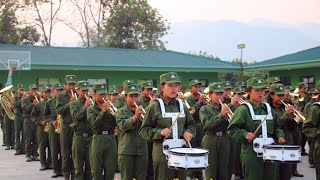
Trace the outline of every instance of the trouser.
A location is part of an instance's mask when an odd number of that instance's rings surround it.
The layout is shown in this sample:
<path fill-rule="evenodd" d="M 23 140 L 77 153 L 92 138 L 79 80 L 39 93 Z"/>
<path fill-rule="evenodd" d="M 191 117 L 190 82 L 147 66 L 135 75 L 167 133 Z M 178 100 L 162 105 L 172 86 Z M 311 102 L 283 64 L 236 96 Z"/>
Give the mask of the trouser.
<path fill-rule="evenodd" d="M 147 142 L 148 150 L 148 167 L 146 180 L 152 180 L 154 179 L 153 168 L 153 164 L 152 153 L 153 147 L 152 149 L 153 145 L 153 142 Z"/>
<path fill-rule="evenodd" d="M 21 153 L 23 153 L 25 150 L 25 139 L 23 131 L 23 118 L 18 116 L 15 116 L 14 124 L 15 128 L 15 138 L 16 152 Z"/>
<path fill-rule="evenodd" d="M 203 136 L 203 128 L 202 124 L 200 120 L 196 121 L 195 119 L 196 123 L 196 135 L 193 139 L 192 137 L 191 143 L 192 147 L 201 147 L 201 143 Z M 202 179 L 203 175 L 202 170 L 198 171 L 190 171 L 188 172 L 188 176 L 189 176 L 193 179 Z"/>
<path fill-rule="evenodd" d="M 278 171 L 279 173 L 278 180 L 290 180 L 292 176 L 292 164 L 284 163 L 280 163 L 276 165 L 278 165 Z"/>
<path fill-rule="evenodd" d="M 55 130 L 54 126 L 50 123 L 49 128 L 49 140 L 51 151 L 51 159 L 52 163 L 53 173 L 60 174 L 61 172 L 62 165 L 62 161 L 60 147 L 60 135 L 55 132 Z"/>
<path fill-rule="evenodd" d="M 302 133 L 302 123 L 299 124 L 300 138 L 300 144 L 297 144 L 301 146 L 301 150 L 303 154 L 305 151 L 305 146 L 308 139 L 305 135 L 306 134 Z"/>
<path fill-rule="evenodd" d="M 241 161 L 245 177 L 245 180 L 275 180 L 276 178 L 276 172 L 277 168 L 275 163 L 264 162 L 262 158 L 257 156 L 256 152 L 253 150 L 253 146 L 252 142 L 250 143 L 244 143 L 242 144 L 241 153 Z"/>
<path fill-rule="evenodd" d="M 1 128 L 3 135 L 3 145 L 6 145 L 6 138 L 5 125 L 4 121 L 2 118 L 1 124 Z"/>
<path fill-rule="evenodd" d="M 302 137 L 301 134 L 302 134 L 300 130 L 296 130 L 298 131 L 294 131 L 292 135 L 293 139 L 293 145 L 301 146 L 299 145 L 301 145 L 301 141 Z M 298 171 L 297 170 L 297 163 L 293 164 L 292 165 L 292 172 Z"/>
<path fill-rule="evenodd" d="M 314 161 L 316 173 L 316 180 L 320 180 L 320 141 L 318 138 L 315 143 L 313 155 L 314 155 Z"/>
<path fill-rule="evenodd" d="M 205 171 L 206 179 L 210 179 L 210 178 L 214 179 L 223 180 L 228 180 L 229 159 L 230 148 L 229 137 L 230 136 L 224 135 L 220 136 L 210 135 L 205 135 L 203 138 L 202 143 L 202 147 L 209 150 L 209 154 L 208 161 L 209 166 Z"/>
<path fill-rule="evenodd" d="M 62 159 L 62 170 L 63 174 L 65 177 L 69 177 L 71 174 L 73 177 L 74 173 L 74 168 L 72 158 L 72 143 L 73 131 L 71 127 L 66 125 L 61 125 L 60 139 L 60 143 Z"/>
<path fill-rule="evenodd" d="M 143 155 L 120 155 L 122 154 L 118 155 L 118 163 L 120 167 L 121 179 L 124 180 L 131 180 L 135 178 L 136 180 L 140 179 L 142 180 L 146 179 L 147 172 L 148 168 L 148 156 L 147 154 Z"/>
<path fill-rule="evenodd" d="M 46 167 L 51 166 L 51 149 L 50 149 L 48 133 L 44 132 L 44 130 L 43 126 L 38 126 L 37 129 L 37 139 L 39 143 L 39 148 L 40 160 L 41 166 L 45 166 Z"/>
<path fill-rule="evenodd" d="M 241 176 L 242 178 L 243 174 L 241 163 L 241 156 L 240 158 L 241 150 L 241 143 L 237 142 L 235 144 L 235 158 L 233 163 L 235 164 L 235 174 Z"/>
<path fill-rule="evenodd" d="M 114 178 L 116 168 L 117 164 L 117 150 L 115 136 L 113 135 L 104 135 L 100 134 L 98 135 L 94 135 L 92 138 L 90 153 L 90 160 L 92 176 L 94 180 L 113 180 Z"/>
<path fill-rule="evenodd" d="M 23 125 L 25 137 L 25 148 L 26 156 L 29 157 L 34 156 L 38 156 L 37 149 L 38 151 L 38 144 L 36 136 L 36 132 L 37 128 L 36 124 L 32 121 L 30 117 L 26 117 L 25 119 L 24 117 L 24 125 Z"/>
<path fill-rule="evenodd" d="M 229 145 L 230 143 L 229 148 L 230 146 L 229 150 L 230 150 L 229 156 L 228 175 L 228 179 L 230 180 L 232 176 L 232 174 L 236 174 L 235 170 L 236 164 L 237 166 L 236 159 L 236 154 L 237 148 L 236 150 L 237 142 L 229 136 Z"/>
<path fill-rule="evenodd" d="M 185 180 L 186 178 L 186 171 L 182 170 L 176 170 L 170 169 L 168 168 L 166 156 L 163 153 L 163 146 L 162 141 L 158 141 L 160 142 L 154 142 L 153 145 L 153 149 L 152 154 L 153 158 L 154 176 L 154 180 L 171 180 L 175 178 L 177 178 L 180 180 Z"/>
<path fill-rule="evenodd" d="M 314 160 L 313 156 L 314 152 L 315 140 L 314 138 L 309 138 L 308 140 L 309 150 L 308 161 L 309 159 L 309 164 L 314 164 Z"/>
<path fill-rule="evenodd" d="M 11 147 L 15 146 L 15 136 L 14 125 L 14 121 L 12 120 L 5 114 L 4 117 L 6 136 L 6 146 L 8 147 L 13 146 Z"/>
<path fill-rule="evenodd" d="M 75 172 L 75 180 L 90 180 L 92 179 L 90 162 L 89 161 L 89 150 L 91 143 L 91 136 L 85 137 L 78 135 L 75 133 L 73 137 L 72 149 L 72 153 L 73 161 Z"/>

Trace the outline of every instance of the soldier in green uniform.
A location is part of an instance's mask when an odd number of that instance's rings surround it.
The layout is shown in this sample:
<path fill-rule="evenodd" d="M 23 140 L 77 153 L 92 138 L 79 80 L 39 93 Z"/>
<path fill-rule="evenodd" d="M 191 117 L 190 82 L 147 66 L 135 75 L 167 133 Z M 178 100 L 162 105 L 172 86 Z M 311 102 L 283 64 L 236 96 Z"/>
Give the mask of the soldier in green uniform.
<path fill-rule="evenodd" d="M 284 131 L 286 139 L 286 144 L 289 145 L 293 145 L 294 143 L 293 138 L 293 134 L 300 130 L 298 128 L 298 123 L 294 119 L 294 110 L 293 106 L 289 105 L 286 109 L 283 103 L 282 102 L 280 102 L 284 100 L 285 88 L 282 84 L 274 84 L 270 86 L 270 93 L 267 101 L 271 106 L 272 108 L 279 118 L 279 127 Z M 292 165 L 290 164 L 285 163 L 281 163 L 279 164 L 278 175 L 279 173 L 278 179 L 283 180 L 289 180 L 291 179 L 292 171 Z M 299 119 L 299 123 L 301 122 L 301 119 Z"/>
<path fill-rule="evenodd" d="M 15 155 L 25 154 L 25 143 L 23 129 L 23 122 L 22 113 L 21 101 L 24 96 L 25 90 L 24 92 L 24 87 L 22 84 L 18 84 L 17 87 L 17 93 L 18 93 L 14 98 L 14 103 L 13 101 L 15 117 L 14 123 L 15 131 L 15 139 L 16 151 Z"/>
<path fill-rule="evenodd" d="M 119 127 L 119 140 L 118 161 L 120 168 L 121 175 L 121 179 L 125 180 L 140 179 L 145 180 L 146 178 L 148 167 L 148 155 L 147 142 L 139 136 L 139 129 L 141 126 L 143 120 L 141 116 L 143 112 L 141 106 L 136 107 L 134 103 L 135 102 L 137 103 L 139 99 L 139 94 L 140 94 L 138 85 L 134 84 L 129 84 L 131 85 L 126 86 L 124 90 L 127 105 L 122 108 L 118 110 L 116 118 L 117 123 Z"/>
<path fill-rule="evenodd" d="M 178 132 L 174 138 L 182 139 L 183 138 L 187 141 L 191 141 L 192 137 L 195 136 L 195 123 L 189 111 L 186 107 L 181 100 L 176 99 L 177 94 L 180 89 L 181 78 L 177 75 L 179 74 L 172 72 L 171 72 L 160 75 L 160 81 L 161 97 L 148 106 L 142 125 L 140 129 L 140 134 L 145 140 L 149 141 L 153 141 L 153 149 L 152 153 L 153 157 L 154 175 L 154 180 L 164 180 L 177 178 L 182 179 L 186 179 L 186 171 L 179 171 L 168 168 L 167 161 L 166 157 L 164 153 L 163 144 L 164 140 L 169 140 L 173 138 L 172 134 L 172 130 Z M 171 130 L 170 128 L 172 124 L 173 117 L 169 117 L 167 113 L 173 114 L 174 111 L 178 115 L 181 110 L 178 120 L 176 122 L 177 126 Z"/>
<path fill-rule="evenodd" d="M 313 154 L 314 162 L 316 173 L 316 180 L 320 180 L 320 107 L 319 100 L 320 102 L 320 97 L 319 95 L 315 103 L 313 104 L 308 112 L 306 119 L 303 123 L 303 133 L 309 138 L 311 138 L 315 140 L 315 142 Z M 318 81 L 317 84 L 317 88 L 320 89 L 320 81 Z"/>
<path fill-rule="evenodd" d="M 92 103 L 87 94 L 88 94 L 89 86 L 87 81 L 77 81 L 77 92 L 79 96 L 77 100 L 73 101 L 70 106 L 70 111 L 73 121 L 73 131 L 74 129 L 72 148 L 72 154 L 75 171 L 75 180 L 92 180 L 91 172 L 91 168 L 89 160 L 89 149 L 91 142 L 92 135 L 92 131 L 91 126 L 87 118 L 86 112 L 87 108 L 93 103 L 93 100 Z"/>
<path fill-rule="evenodd" d="M 124 94 L 121 93 L 121 95 L 116 101 L 114 105 L 117 109 L 121 108 L 126 105 L 125 98 L 124 99 Z M 135 81 L 131 80 L 125 80 L 123 83 L 123 88 L 124 88 L 128 85 L 133 83 Z"/>
<path fill-rule="evenodd" d="M 95 104 L 91 106 L 87 109 L 87 117 L 91 125 L 93 132 L 90 154 L 90 159 L 91 169 L 92 175 L 94 180 L 113 180 L 117 164 L 117 151 L 115 134 L 116 120 L 114 116 L 111 113 L 108 107 L 108 102 L 105 101 L 107 94 L 107 85 L 102 83 L 98 83 L 93 85 Z"/>
<path fill-rule="evenodd" d="M 72 119 L 70 111 L 70 105 L 76 98 L 74 92 L 75 94 L 74 88 L 75 90 L 76 76 L 74 75 L 66 75 L 65 78 L 65 85 L 66 91 L 58 95 L 56 101 L 56 112 L 61 115 L 61 122 L 60 143 L 62 159 L 62 171 L 64 176 L 66 180 L 69 180 L 69 178 L 73 179 L 74 177 L 74 170 L 72 158 L 72 139 L 73 135 L 72 124 Z"/>
<path fill-rule="evenodd" d="M 49 86 L 44 86 L 44 88 L 41 94 L 42 98 L 39 102 L 35 104 L 31 113 L 31 117 L 32 121 L 36 124 L 37 128 L 36 132 L 37 134 L 37 140 L 39 144 L 40 163 L 41 163 L 40 171 L 42 171 L 46 169 L 50 169 L 52 168 L 51 161 L 51 150 L 49 144 L 49 140 L 47 128 L 49 128 L 48 115 L 46 112 L 47 105 L 47 101 L 50 96 L 51 90 Z"/>
<path fill-rule="evenodd" d="M 229 81 L 225 81 L 222 83 L 225 88 L 223 95 L 223 103 L 228 104 L 231 102 L 231 97 L 230 99 L 231 93 L 231 91 L 232 87 L 230 82 Z"/>
<path fill-rule="evenodd" d="M 192 148 L 193 147 L 201 147 L 201 142 L 204 134 L 203 131 L 203 126 L 201 121 L 199 117 L 199 111 L 200 109 L 204 104 L 205 95 L 203 94 L 200 95 L 201 86 L 202 84 L 199 80 L 195 79 L 189 82 L 190 91 L 191 95 L 185 99 L 190 106 L 190 107 L 194 109 L 194 111 L 192 114 L 192 116 L 196 124 L 196 135 L 191 141 Z M 191 178 L 195 178 L 202 179 L 202 171 L 193 171 L 189 173 L 189 175 Z"/>
<path fill-rule="evenodd" d="M 306 116 L 308 112 L 313 103 L 316 101 L 319 95 L 319 93 L 318 89 L 313 88 L 309 90 L 308 93 L 309 94 L 311 99 L 309 103 L 307 103 L 304 109 L 304 113 Z M 314 164 L 313 155 L 315 139 L 311 138 L 308 138 L 309 152 L 308 158 L 310 166 L 309 164 L 310 169 L 315 167 Z"/>
<path fill-rule="evenodd" d="M 5 130 L 6 146 L 5 150 L 15 149 L 15 132 L 14 121 L 11 119 L 9 117 L 6 113 L 5 111 L 3 112 L 4 128 Z M 12 94 L 15 94 L 13 88 L 12 89 Z M 13 109 L 14 107 L 15 106 L 10 107 Z M 14 99 L 12 98 L 11 98 L 12 100 Z"/>
<path fill-rule="evenodd" d="M 2 146 L 6 146 L 5 139 L 5 131 L 4 126 L 3 113 L 3 109 L 1 105 L 0 108 L 0 120 L 1 128 L 3 136 L 3 142 Z"/>
<path fill-rule="evenodd" d="M 64 89 L 63 85 L 59 83 L 53 85 L 53 89 L 52 90 L 53 94 L 53 98 L 48 101 L 47 104 L 49 127 L 49 140 L 51 151 L 51 155 L 53 171 L 53 175 L 50 177 L 55 178 L 59 176 L 62 176 L 61 170 L 62 166 L 62 160 L 60 146 L 60 136 L 61 135 L 56 132 L 55 131 L 55 127 L 56 127 L 58 123 L 58 119 L 56 111 L 56 101 L 58 94 L 60 94 Z"/>
<path fill-rule="evenodd" d="M 249 102 L 240 106 L 234 113 L 234 115 L 229 124 L 228 129 L 228 134 L 233 138 L 242 143 L 241 154 L 241 161 L 245 176 L 246 180 L 276 180 L 276 165 L 273 163 L 264 162 L 262 158 L 257 156 L 257 152 L 260 153 L 259 149 L 253 150 L 253 143 L 254 139 L 262 134 L 270 138 L 276 138 L 277 142 L 281 144 L 285 142 L 284 135 L 283 131 L 279 128 L 278 123 L 278 117 L 276 113 L 272 111 L 270 105 L 261 102 L 264 94 L 264 90 L 266 86 L 263 79 L 259 78 L 252 78 L 247 81 L 247 85 L 249 96 Z M 266 128 L 259 129 L 256 134 L 253 133 L 268 113 L 268 120 L 263 123 L 266 123 Z"/>
<path fill-rule="evenodd" d="M 117 100 L 119 95 L 117 87 L 118 86 L 112 85 L 108 88 L 110 89 L 109 92 L 109 98 L 111 102 L 111 103 L 115 104 L 116 100 Z"/>
<path fill-rule="evenodd" d="M 37 149 L 38 151 L 38 144 L 36 136 L 37 125 L 31 120 L 31 113 L 35 104 L 37 103 L 37 101 L 35 97 L 37 94 L 37 87 L 35 84 L 33 84 L 29 85 L 28 97 L 22 99 L 21 104 L 23 110 L 23 114 L 22 116 L 24 120 L 23 130 L 25 135 L 25 148 L 27 160 L 25 161 L 30 162 L 33 160 L 38 161 L 40 160 L 38 156 Z"/>
<path fill-rule="evenodd" d="M 223 102 L 224 87 L 223 83 L 218 82 L 209 84 L 209 92 L 208 94 L 211 101 L 209 105 L 206 105 L 201 108 L 199 113 L 201 121 L 202 121 L 205 134 L 202 140 L 202 147 L 209 150 L 209 155 L 208 159 L 209 167 L 205 171 L 205 177 L 208 179 L 213 178 L 211 179 L 228 180 L 229 178 L 228 174 L 229 164 L 229 155 L 230 149 L 229 138 L 226 134 L 227 127 L 229 123 L 228 119 L 229 107 L 227 106 L 221 106 L 220 102 Z"/>

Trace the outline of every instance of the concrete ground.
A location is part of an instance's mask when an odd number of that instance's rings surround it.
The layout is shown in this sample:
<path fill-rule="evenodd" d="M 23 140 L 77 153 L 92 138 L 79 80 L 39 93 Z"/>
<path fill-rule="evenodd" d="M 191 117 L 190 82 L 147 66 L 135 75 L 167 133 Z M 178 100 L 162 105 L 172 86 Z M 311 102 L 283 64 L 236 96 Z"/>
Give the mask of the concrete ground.
<path fill-rule="evenodd" d="M 52 170 L 39 171 L 40 165 L 39 161 L 30 162 L 26 162 L 25 155 L 14 156 L 15 150 L 4 150 L 6 147 L 0 146 L 0 176 L 0 180 L 19 180 L 23 179 L 42 180 L 53 179 L 50 177 L 52 174 Z M 298 171 L 303 174 L 304 174 L 304 178 L 299 178 L 295 177 L 291 179 L 298 180 L 316 180 L 315 173 L 315 169 L 309 168 L 308 159 L 307 155 L 302 157 L 302 162 L 298 164 Z M 120 180 L 121 178 L 119 172 L 115 176 L 115 180 Z M 0 145 L 2 144 L 2 133 L 0 130 Z M 55 178 L 55 179 L 59 180 L 64 178 L 63 177 Z"/>

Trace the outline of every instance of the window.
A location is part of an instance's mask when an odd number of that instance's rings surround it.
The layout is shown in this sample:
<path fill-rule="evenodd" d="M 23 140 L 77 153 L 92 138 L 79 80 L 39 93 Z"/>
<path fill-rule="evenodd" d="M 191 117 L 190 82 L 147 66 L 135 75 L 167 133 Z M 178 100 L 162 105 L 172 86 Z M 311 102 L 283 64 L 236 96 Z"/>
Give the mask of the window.
<path fill-rule="evenodd" d="M 57 83 L 60 83 L 60 79 L 58 78 L 38 78 L 37 83 L 38 89 L 41 90 L 45 85 L 52 86 Z"/>
<path fill-rule="evenodd" d="M 315 87 L 315 76 L 301 76 L 300 78 L 300 82 L 305 82 L 307 85 L 309 90 L 310 89 Z"/>
<path fill-rule="evenodd" d="M 280 81 L 285 85 L 291 85 L 291 78 L 289 77 L 280 77 Z"/>

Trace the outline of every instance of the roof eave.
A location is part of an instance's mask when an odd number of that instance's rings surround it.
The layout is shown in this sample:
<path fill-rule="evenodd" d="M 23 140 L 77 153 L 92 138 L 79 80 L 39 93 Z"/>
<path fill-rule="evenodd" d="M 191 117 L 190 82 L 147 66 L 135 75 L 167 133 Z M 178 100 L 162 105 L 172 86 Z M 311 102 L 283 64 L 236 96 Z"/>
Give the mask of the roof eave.
<path fill-rule="evenodd" d="M 317 61 L 319 62 L 313 61 L 315 62 L 306 62 L 291 64 L 273 65 L 268 65 L 260 66 L 254 67 L 256 66 L 248 67 L 244 67 L 244 70 L 247 71 L 269 71 L 286 70 L 298 69 L 309 68 L 320 67 L 320 60 Z"/>

